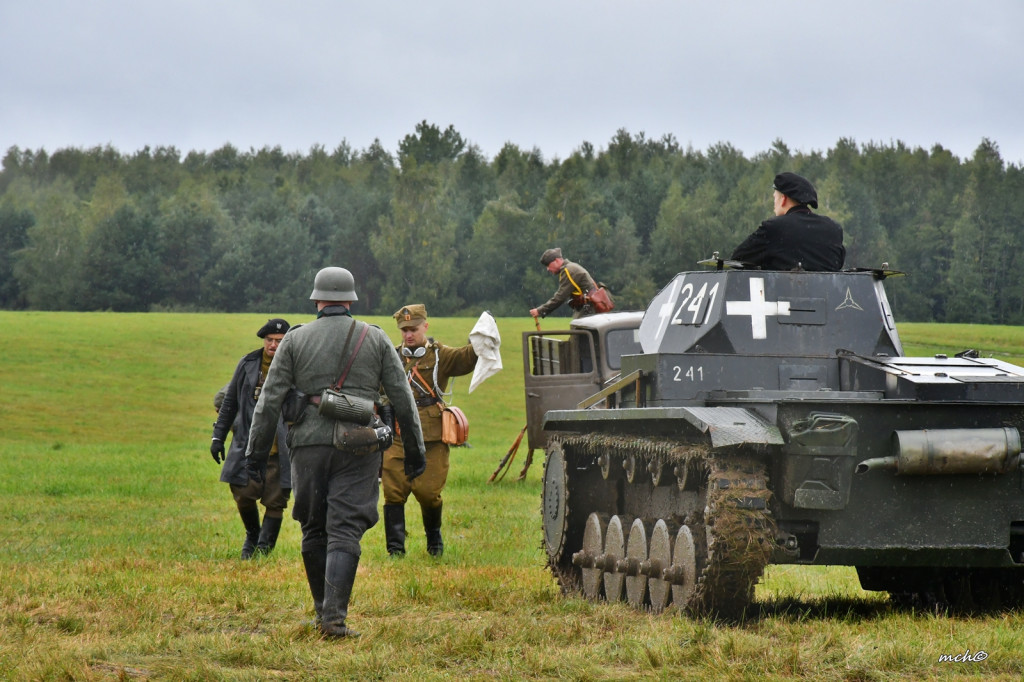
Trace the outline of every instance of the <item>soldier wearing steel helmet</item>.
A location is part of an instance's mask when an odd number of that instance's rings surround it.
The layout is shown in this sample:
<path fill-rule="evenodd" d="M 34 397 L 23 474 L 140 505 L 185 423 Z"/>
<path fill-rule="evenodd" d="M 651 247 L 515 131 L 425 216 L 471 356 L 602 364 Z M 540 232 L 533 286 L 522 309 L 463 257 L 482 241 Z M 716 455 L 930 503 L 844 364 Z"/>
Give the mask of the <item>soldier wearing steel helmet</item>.
<path fill-rule="evenodd" d="M 845 257 L 842 227 L 832 219 L 812 212 L 810 208 L 818 208 L 816 189 L 806 178 L 791 172 L 783 172 L 776 175 L 773 184 L 774 217 L 762 222 L 756 231 L 735 249 L 731 258 L 765 270 L 837 271 L 842 269 Z"/>
<path fill-rule="evenodd" d="M 376 401 L 382 388 L 393 407 L 404 436 L 404 474 L 411 480 L 423 473 L 425 466 L 424 446 L 414 398 L 390 339 L 381 329 L 353 319 L 348 308 L 357 299 L 354 278 L 345 268 L 329 267 L 318 271 L 310 298 L 317 304 L 317 320 L 294 328 L 281 343 L 255 409 L 246 456 L 249 468 L 258 478 L 263 471 L 283 401 L 291 387 L 315 398 L 338 381 L 350 357 L 354 357 L 341 391 L 352 397 Z M 380 453 L 358 454 L 335 448 L 333 434 L 336 421 L 321 414 L 311 403 L 291 426 L 290 437 L 294 497 L 293 516 L 302 527 L 302 557 L 321 633 L 332 638 L 358 636 L 347 624 L 348 606 L 359 560 L 362 535 L 378 521 Z M 344 353 L 347 338 L 353 342 Z"/>

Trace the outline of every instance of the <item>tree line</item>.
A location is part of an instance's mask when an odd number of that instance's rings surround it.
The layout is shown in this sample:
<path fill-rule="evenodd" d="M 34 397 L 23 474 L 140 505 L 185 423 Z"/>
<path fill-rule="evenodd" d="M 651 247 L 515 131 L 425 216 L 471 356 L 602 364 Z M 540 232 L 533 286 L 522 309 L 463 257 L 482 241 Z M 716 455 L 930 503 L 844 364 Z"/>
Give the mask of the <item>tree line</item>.
<path fill-rule="evenodd" d="M 126 155 L 112 148 L 7 149 L 0 172 L 0 309 L 271 312 L 304 310 L 314 273 L 326 265 L 340 265 L 354 272 L 362 313 L 389 314 L 405 303 L 423 302 L 434 315 L 522 315 L 552 294 L 556 280 L 539 265 L 541 251 L 555 245 L 613 290 L 619 307 L 639 309 L 673 276 L 717 252 L 725 256 L 771 212 L 771 180 L 778 171 L 791 170 L 808 177 L 818 188 L 820 211 L 844 225 L 848 267 L 888 267 L 910 275 L 886 282 L 897 320 L 1018 324 L 1024 322 L 1024 268 L 1020 267 L 1024 237 L 1024 169 L 1004 162 L 994 141 L 983 139 L 970 159 L 960 159 L 939 145 L 926 149 L 841 139 L 828 151 L 793 152 L 780 140 L 750 159 L 726 142 L 701 150 L 681 146 L 671 135 L 656 140 L 620 129 L 603 149 L 584 141 L 567 159 L 546 160 L 539 149 L 524 150 L 509 142 L 490 160 L 451 126 L 445 129 L 424 121 L 390 153 L 378 141 L 359 151 L 342 142 L 333 152 L 316 145 L 303 155 L 269 147 L 243 152 L 228 144 L 210 153 L 157 146 Z"/>

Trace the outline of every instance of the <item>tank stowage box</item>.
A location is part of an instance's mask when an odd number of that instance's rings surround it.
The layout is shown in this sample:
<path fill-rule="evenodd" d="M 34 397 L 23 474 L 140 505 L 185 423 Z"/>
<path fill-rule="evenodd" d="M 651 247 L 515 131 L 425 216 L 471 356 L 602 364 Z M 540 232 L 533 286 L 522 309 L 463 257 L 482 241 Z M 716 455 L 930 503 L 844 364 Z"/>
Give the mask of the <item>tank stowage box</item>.
<path fill-rule="evenodd" d="M 748 604 L 767 563 L 855 566 L 864 589 L 887 591 L 897 600 L 985 610 L 1024 604 L 1024 486 L 1022 482 L 1020 430 L 1024 421 L 1024 368 L 968 352 L 931 358 L 905 357 L 882 285 L 889 271 L 785 272 L 727 269 L 718 270 L 680 273 L 650 303 L 635 334 L 640 348 L 622 357 L 619 373 L 571 409 L 552 409 L 545 413 L 546 456 L 542 505 L 544 539 L 550 567 L 564 587 L 595 599 L 622 600 L 657 611 L 672 605 L 691 613 L 739 614 Z"/>

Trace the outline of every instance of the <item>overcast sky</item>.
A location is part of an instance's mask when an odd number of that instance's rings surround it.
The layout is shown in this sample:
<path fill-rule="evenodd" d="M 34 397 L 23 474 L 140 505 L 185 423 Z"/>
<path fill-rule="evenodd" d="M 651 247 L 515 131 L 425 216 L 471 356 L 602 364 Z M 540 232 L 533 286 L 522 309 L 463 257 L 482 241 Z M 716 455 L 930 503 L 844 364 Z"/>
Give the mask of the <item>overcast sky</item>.
<path fill-rule="evenodd" d="M 360 151 L 377 139 L 390 151 L 423 119 L 444 129 L 450 125 L 491 159 L 506 142 L 541 151 L 545 159 L 564 158 L 585 141 L 604 149 L 619 128 L 656 139 L 669 135 L 698 150 L 726 141 L 749 156 L 768 150 L 778 138 L 795 151 L 827 151 L 841 138 L 930 149 L 936 143 L 967 159 L 985 136 L 997 144 L 1005 162 L 1024 166 L 1024 0 L 873 0 L 798 2 L 783 0 L 597 0 L 433 1 L 381 0 L 0 0 L 0 155 L 11 146 L 34 149 L 111 145 L 125 154 L 156 145 L 211 152 L 229 142 L 244 151 L 270 146 L 304 154 L 316 143 L 331 151 L 343 141 Z"/>

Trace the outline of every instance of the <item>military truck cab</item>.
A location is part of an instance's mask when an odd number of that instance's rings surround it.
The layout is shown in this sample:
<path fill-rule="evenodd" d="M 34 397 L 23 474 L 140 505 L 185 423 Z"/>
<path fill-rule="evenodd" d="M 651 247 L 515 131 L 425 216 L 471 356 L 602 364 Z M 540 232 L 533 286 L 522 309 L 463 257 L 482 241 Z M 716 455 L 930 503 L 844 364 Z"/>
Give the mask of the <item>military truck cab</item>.
<path fill-rule="evenodd" d="M 643 311 L 624 311 L 594 315 L 572 320 L 568 329 L 562 329 L 524 332 L 522 345 L 529 449 L 544 449 L 549 435 L 543 428 L 544 415 L 550 410 L 573 409 L 583 400 L 602 389 L 604 385 L 618 376 L 623 355 L 642 353 L 638 332 L 644 315 Z"/>

